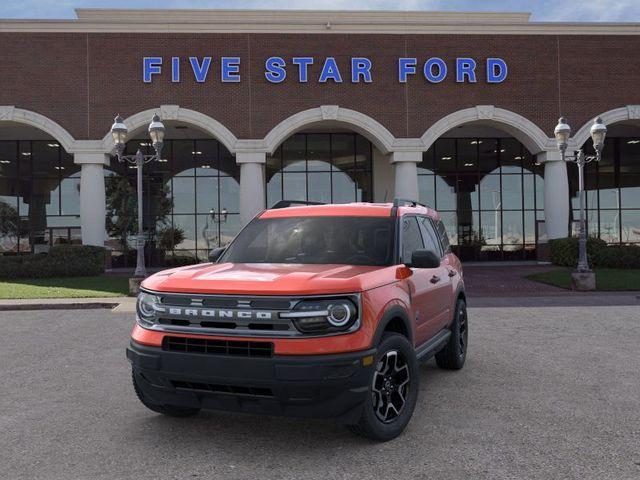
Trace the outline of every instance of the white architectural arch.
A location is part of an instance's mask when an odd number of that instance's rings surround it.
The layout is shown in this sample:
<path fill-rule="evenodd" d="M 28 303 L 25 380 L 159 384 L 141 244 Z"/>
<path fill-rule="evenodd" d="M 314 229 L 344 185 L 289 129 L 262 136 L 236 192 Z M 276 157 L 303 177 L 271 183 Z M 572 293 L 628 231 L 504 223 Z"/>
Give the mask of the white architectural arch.
<path fill-rule="evenodd" d="M 0 123 L 5 122 L 14 122 L 31 126 L 37 128 L 50 135 L 68 152 L 72 154 L 75 140 L 67 130 L 51 119 L 38 113 L 13 106 L 0 106 Z"/>
<path fill-rule="evenodd" d="M 237 138 L 230 130 L 217 120 L 202 113 L 175 105 L 163 105 L 158 108 L 146 110 L 135 114 L 125 119 L 124 122 L 130 132 L 146 126 L 149 124 L 154 114 L 158 113 L 163 121 L 176 121 L 188 124 L 196 127 L 211 135 L 217 140 L 221 142 L 230 152 L 235 154 L 236 148 Z M 115 153 L 115 149 L 112 138 L 111 133 L 107 132 L 102 141 L 103 150 L 109 154 Z"/>
<path fill-rule="evenodd" d="M 387 128 L 372 118 L 362 113 L 335 105 L 324 105 L 319 107 L 302 111 L 291 116 L 280 122 L 264 137 L 263 142 L 267 152 L 272 153 L 277 149 L 279 145 L 292 135 L 308 126 L 322 122 L 329 124 L 343 125 L 364 136 L 368 139 L 384 154 L 390 153 L 394 148 L 395 138 Z"/>
<path fill-rule="evenodd" d="M 640 105 L 629 105 L 618 108 L 607 111 L 599 115 L 604 124 L 608 126 L 617 123 L 630 120 L 640 120 Z M 592 118 L 581 127 L 572 138 L 573 144 L 569 146 L 579 150 L 590 137 L 590 130 L 594 119 Z"/>
<path fill-rule="evenodd" d="M 554 140 L 548 137 L 542 129 L 526 118 L 516 113 L 490 105 L 482 105 L 453 112 L 434 123 L 421 137 L 426 149 L 430 148 L 437 139 L 453 128 L 472 122 L 476 122 L 500 128 L 517 139 L 533 154 L 555 148 Z"/>

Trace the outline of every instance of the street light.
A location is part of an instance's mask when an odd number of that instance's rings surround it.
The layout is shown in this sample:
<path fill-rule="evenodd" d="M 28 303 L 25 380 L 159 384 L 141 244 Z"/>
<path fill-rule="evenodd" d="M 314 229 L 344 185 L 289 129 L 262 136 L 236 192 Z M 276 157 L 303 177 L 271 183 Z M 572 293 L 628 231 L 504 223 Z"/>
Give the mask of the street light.
<path fill-rule="evenodd" d="M 153 155 L 144 155 L 139 148 L 135 155 L 125 155 L 124 153 L 128 130 L 121 116 L 117 115 L 111 128 L 111 132 L 116 150 L 116 154 L 119 162 L 127 162 L 135 166 L 137 170 L 137 196 L 138 218 L 138 233 L 136 239 L 137 258 L 135 274 L 136 277 L 145 277 L 146 273 L 144 255 L 144 245 L 145 241 L 143 231 L 143 196 L 142 169 L 144 164 L 154 160 L 160 160 L 163 144 L 165 132 L 165 128 L 158 115 L 154 114 L 150 124 L 148 130 L 155 152 Z"/>
<path fill-rule="evenodd" d="M 597 117 L 591 127 L 590 132 L 596 156 L 589 156 L 585 155 L 582 148 L 573 154 L 566 154 L 568 146 L 571 130 L 565 118 L 561 117 L 554 131 L 557 144 L 562 156 L 562 161 L 570 161 L 576 163 L 578 167 L 579 191 L 580 210 L 579 237 L 579 258 L 577 268 L 577 273 L 590 273 L 591 271 L 589 267 L 586 248 L 587 240 L 587 235 L 585 215 L 584 167 L 587 164 L 593 161 L 599 162 L 600 161 L 607 129 L 600 117 Z"/>

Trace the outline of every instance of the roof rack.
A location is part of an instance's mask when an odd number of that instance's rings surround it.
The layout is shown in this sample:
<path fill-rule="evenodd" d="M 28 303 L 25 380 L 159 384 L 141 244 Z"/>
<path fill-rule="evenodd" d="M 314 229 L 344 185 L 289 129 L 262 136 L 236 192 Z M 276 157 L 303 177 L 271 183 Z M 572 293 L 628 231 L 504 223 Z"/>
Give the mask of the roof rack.
<path fill-rule="evenodd" d="M 306 201 L 298 200 L 282 200 L 275 203 L 270 209 L 276 209 L 287 208 L 293 206 L 298 206 L 319 205 L 325 205 L 325 203 L 321 202 Z"/>
<path fill-rule="evenodd" d="M 395 198 L 393 204 L 391 211 L 391 216 L 397 216 L 397 212 L 399 207 L 414 207 L 421 206 L 427 208 L 425 204 L 412 200 L 403 199 Z"/>

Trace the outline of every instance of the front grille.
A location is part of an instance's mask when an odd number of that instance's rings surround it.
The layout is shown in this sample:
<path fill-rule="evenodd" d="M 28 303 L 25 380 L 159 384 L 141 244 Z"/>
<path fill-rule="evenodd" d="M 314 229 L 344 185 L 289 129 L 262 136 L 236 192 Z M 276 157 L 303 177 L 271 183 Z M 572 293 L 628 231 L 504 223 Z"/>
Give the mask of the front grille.
<path fill-rule="evenodd" d="M 238 341 L 194 338 L 186 337 L 168 336 L 163 339 L 163 349 L 169 351 L 175 351 L 189 353 L 198 353 L 216 355 L 226 355 L 250 357 L 272 357 L 273 353 L 273 342 Z"/>
<path fill-rule="evenodd" d="M 179 380 L 172 380 L 171 382 L 174 388 L 178 389 L 207 392 L 249 396 L 272 397 L 274 396 L 273 392 L 270 388 L 250 386 L 241 386 L 212 384 Z"/>

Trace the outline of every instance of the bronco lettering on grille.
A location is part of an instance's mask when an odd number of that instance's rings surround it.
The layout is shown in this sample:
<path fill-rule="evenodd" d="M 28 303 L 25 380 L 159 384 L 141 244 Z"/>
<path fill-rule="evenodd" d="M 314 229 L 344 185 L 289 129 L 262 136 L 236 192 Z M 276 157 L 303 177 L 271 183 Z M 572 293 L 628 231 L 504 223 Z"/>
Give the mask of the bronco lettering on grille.
<path fill-rule="evenodd" d="M 273 318 L 273 312 L 267 311 L 243 310 L 232 310 L 210 309 L 187 308 L 171 307 L 168 310 L 169 315 L 213 318 L 247 319 L 255 319 L 268 320 Z"/>

